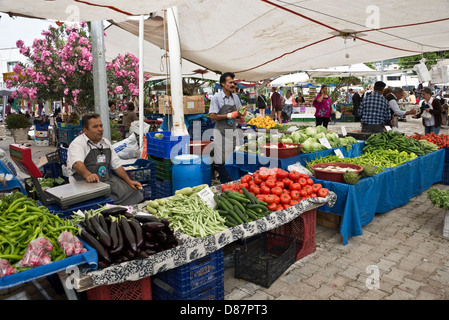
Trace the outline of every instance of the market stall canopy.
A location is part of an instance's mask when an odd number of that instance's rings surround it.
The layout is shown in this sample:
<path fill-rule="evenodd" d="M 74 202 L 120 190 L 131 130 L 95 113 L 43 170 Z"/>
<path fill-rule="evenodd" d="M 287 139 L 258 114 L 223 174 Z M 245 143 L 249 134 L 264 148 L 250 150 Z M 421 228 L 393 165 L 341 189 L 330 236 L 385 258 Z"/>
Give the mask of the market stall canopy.
<path fill-rule="evenodd" d="M 120 54 L 130 53 L 137 57 L 139 56 L 139 37 L 128 32 L 114 25 L 111 25 L 104 30 L 106 35 L 104 39 L 106 56 L 105 57 L 106 61 L 110 62 Z M 169 72 L 167 67 L 166 50 L 146 41 L 144 43 L 144 73 L 149 74 L 151 80 L 165 79 L 169 77 Z M 206 69 L 192 62 L 182 59 L 182 73 L 183 77 L 191 77 L 217 81 L 219 79 L 220 75 Z"/>
<path fill-rule="evenodd" d="M 269 86 L 274 87 L 294 86 L 298 86 L 306 84 L 310 82 L 309 76 L 304 72 L 300 72 L 298 73 L 290 74 L 279 77 L 269 83 Z"/>
<path fill-rule="evenodd" d="M 393 74 L 404 73 L 412 69 L 390 70 L 383 71 L 372 69 L 366 65 L 362 63 L 359 64 L 357 64 L 346 66 L 340 66 L 322 69 L 308 70 L 305 72 L 311 77 L 348 77 L 352 76 L 357 77 L 365 77 L 374 76 L 385 74 Z"/>
<path fill-rule="evenodd" d="M 333 1 L 289 1 L 246 0 L 243 7 L 240 0 L 208 0 L 196 1 L 192 0 L 178 5 L 182 57 L 211 70 L 234 72 L 239 80 L 256 81 L 301 71 L 389 59 L 449 49 L 449 2 L 445 0 L 434 0 L 430 11 L 429 4 L 420 0 L 404 1 L 400 2 L 383 0 L 371 1 L 356 1 L 342 0 L 337 3 Z M 163 48 L 163 13 L 160 13 L 145 21 L 146 26 L 145 39 Z M 138 36 L 138 21 L 125 21 L 116 25 Z"/>

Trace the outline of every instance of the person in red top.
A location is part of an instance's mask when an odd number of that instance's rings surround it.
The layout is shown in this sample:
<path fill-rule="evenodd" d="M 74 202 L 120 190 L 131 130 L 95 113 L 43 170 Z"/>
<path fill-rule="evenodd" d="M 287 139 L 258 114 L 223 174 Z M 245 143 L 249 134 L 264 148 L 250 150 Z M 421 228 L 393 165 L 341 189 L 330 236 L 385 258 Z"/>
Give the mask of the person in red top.
<path fill-rule="evenodd" d="M 316 120 L 316 126 L 322 125 L 327 128 L 329 123 L 332 111 L 332 101 L 328 93 L 326 85 L 322 85 L 320 91 L 315 98 L 312 105 L 316 108 L 315 116 Z"/>
<path fill-rule="evenodd" d="M 273 112 L 274 112 L 273 116 L 273 120 L 276 116 L 276 121 L 277 119 L 278 123 L 282 123 L 282 119 L 281 114 L 283 108 L 282 103 L 282 98 L 278 91 L 277 93 L 277 89 L 276 87 L 272 87 L 271 101 L 272 111 Z"/>

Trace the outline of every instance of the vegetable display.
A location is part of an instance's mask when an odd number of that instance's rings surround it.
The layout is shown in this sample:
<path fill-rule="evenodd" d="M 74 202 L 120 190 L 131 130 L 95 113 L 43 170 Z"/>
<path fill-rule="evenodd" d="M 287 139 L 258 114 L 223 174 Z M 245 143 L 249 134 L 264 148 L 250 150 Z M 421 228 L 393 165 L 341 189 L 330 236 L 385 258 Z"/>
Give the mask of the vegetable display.
<path fill-rule="evenodd" d="M 31 200 L 21 193 L 17 192 L 9 196 L 4 196 L 0 201 L 0 260 L 7 260 L 11 267 L 16 268 L 15 272 L 19 272 L 34 267 L 63 259 L 75 253 L 70 249 L 70 253 L 62 248 L 58 240 L 61 234 L 66 231 L 76 235 L 79 230 L 70 219 L 63 219 L 56 215 L 51 213 L 45 206 L 37 206 L 35 201 Z M 46 242 L 45 251 L 36 250 L 36 243 L 42 244 Z M 80 248 L 79 242 L 76 247 Z M 78 249 L 77 253 L 82 252 Z"/>
<path fill-rule="evenodd" d="M 442 149 L 440 148 L 445 148 L 449 147 L 449 135 L 441 134 L 443 133 L 437 134 L 436 135 L 433 131 L 432 133 L 426 134 L 424 135 L 416 133 L 416 134 L 410 137 L 419 141 L 422 143 L 425 141 L 432 143 L 438 147 L 436 148 Z"/>
<path fill-rule="evenodd" d="M 225 225 L 229 227 L 233 227 L 244 223 L 257 220 L 265 216 L 271 212 L 267 207 L 267 203 L 259 200 L 244 187 L 242 187 L 242 193 L 228 189 L 224 191 L 221 195 L 215 195 L 214 198 L 217 205 L 216 208 L 221 216 L 226 220 Z"/>
<path fill-rule="evenodd" d="M 335 132 L 328 131 L 328 129 L 323 126 L 318 126 L 314 127 L 308 126 L 310 127 L 304 127 L 299 130 L 293 132 L 291 135 L 294 143 L 300 143 L 300 148 L 301 152 L 306 153 L 311 153 L 319 151 L 326 150 L 327 148 L 319 142 L 319 138 L 326 138 L 332 148 L 340 147 L 344 147 L 348 150 L 352 149 L 352 144 L 357 143 L 357 140 L 353 137 L 350 136 L 342 138 Z"/>
<path fill-rule="evenodd" d="M 259 128 L 270 129 L 274 128 L 277 124 L 273 119 L 268 116 L 264 116 L 266 117 L 256 117 L 247 122 L 247 124 L 254 125 Z"/>
<path fill-rule="evenodd" d="M 397 150 L 400 152 L 404 151 L 410 154 L 412 153 L 418 156 L 425 155 L 434 150 L 412 138 L 407 137 L 402 133 L 390 131 L 385 132 L 373 134 L 366 140 L 365 145 L 362 151 L 365 152 L 372 152 L 376 150 Z"/>
<path fill-rule="evenodd" d="M 140 214 L 134 215 L 129 213 L 125 207 L 115 206 L 108 208 L 102 208 L 95 210 L 89 210 L 84 212 L 84 217 L 75 217 L 79 230 L 80 237 L 90 245 L 97 251 L 99 259 L 99 268 L 104 268 L 114 263 L 119 263 L 130 260 L 147 258 L 156 253 L 176 247 L 179 243 L 168 219 L 159 219 L 153 215 L 145 214 Z"/>
<path fill-rule="evenodd" d="M 449 190 L 442 190 L 435 187 L 433 187 L 429 189 L 427 194 L 427 198 L 431 200 L 432 204 L 436 207 L 441 208 L 448 210 L 449 208 Z"/>

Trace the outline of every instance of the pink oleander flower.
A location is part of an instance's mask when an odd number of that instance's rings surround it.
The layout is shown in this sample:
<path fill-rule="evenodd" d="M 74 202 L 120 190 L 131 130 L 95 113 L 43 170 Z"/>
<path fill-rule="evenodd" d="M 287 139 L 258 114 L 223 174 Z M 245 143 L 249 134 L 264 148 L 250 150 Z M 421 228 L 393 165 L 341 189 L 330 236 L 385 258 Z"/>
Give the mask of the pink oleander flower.
<path fill-rule="evenodd" d="M 17 40 L 16 44 L 17 48 L 22 48 L 24 45 L 24 41 L 22 40 Z"/>

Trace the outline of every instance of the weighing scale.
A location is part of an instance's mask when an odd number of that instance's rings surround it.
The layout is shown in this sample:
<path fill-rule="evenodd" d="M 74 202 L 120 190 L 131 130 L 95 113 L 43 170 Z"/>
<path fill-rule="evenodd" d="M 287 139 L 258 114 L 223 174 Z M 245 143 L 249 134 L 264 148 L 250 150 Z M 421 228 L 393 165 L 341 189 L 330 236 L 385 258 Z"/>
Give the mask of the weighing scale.
<path fill-rule="evenodd" d="M 71 206 L 97 198 L 110 196 L 111 192 L 109 184 L 101 182 L 95 183 L 89 183 L 85 181 L 79 181 L 43 190 L 38 179 L 43 176 L 42 172 L 39 170 L 32 160 L 31 149 L 22 145 L 16 144 L 12 144 L 9 146 L 10 150 L 10 157 L 24 173 L 27 173 L 31 178 L 41 201 L 44 206 L 49 206 L 56 203 L 62 210 L 66 210 Z"/>

